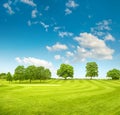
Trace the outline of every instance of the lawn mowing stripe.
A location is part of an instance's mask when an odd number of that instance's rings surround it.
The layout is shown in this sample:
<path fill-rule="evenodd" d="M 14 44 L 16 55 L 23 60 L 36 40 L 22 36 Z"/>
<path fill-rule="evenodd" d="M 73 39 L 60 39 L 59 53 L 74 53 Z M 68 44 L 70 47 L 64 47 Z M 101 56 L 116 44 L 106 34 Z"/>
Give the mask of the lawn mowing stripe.
<path fill-rule="evenodd" d="M 67 80 L 60 80 L 60 82 L 56 80 L 54 81 L 45 81 L 47 82 L 42 84 L 59 84 L 62 86 L 56 87 L 52 87 L 46 86 L 42 87 L 37 84 L 35 84 L 39 86 L 33 87 L 35 86 L 26 87 L 23 83 L 23 87 L 20 83 L 21 86 L 16 86 L 20 84 L 15 84 L 12 86 L 9 85 L 4 87 L 0 87 L 0 98 L 3 100 L 0 100 L 0 114 L 13 115 L 19 114 L 20 115 L 35 115 L 39 114 L 50 115 L 80 115 L 101 115 L 118 115 L 119 111 L 120 103 L 120 86 L 119 81 L 115 81 L 95 80 L 73 80 L 75 81 Z M 6 106 L 9 105 L 10 103 L 10 106 Z"/>

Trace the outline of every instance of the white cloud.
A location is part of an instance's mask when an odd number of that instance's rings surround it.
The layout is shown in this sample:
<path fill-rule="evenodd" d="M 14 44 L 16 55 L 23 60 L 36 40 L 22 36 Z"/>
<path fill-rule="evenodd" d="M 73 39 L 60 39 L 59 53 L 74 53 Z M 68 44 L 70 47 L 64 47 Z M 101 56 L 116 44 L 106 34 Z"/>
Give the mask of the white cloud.
<path fill-rule="evenodd" d="M 22 60 L 18 57 L 15 58 L 15 59 L 18 63 L 22 63 Z"/>
<path fill-rule="evenodd" d="M 81 59 L 85 60 L 87 58 L 103 59 L 112 59 L 112 56 L 114 52 L 114 50 L 109 48 L 105 43 L 104 40 L 99 39 L 98 37 L 93 35 L 90 33 L 81 33 L 79 37 L 77 37 L 73 38 L 77 41 L 78 41 L 78 42 L 80 46 L 77 47 L 76 56 L 75 55 L 76 59 L 77 60 L 81 60 L 79 59 L 83 60 Z"/>
<path fill-rule="evenodd" d="M 57 32 L 60 28 L 61 29 L 62 28 L 57 26 L 55 27 L 54 27 L 53 31 Z"/>
<path fill-rule="evenodd" d="M 67 4 L 66 2 L 66 7 L 73 8 L 74 8 L 80 5 L 74 2 L 76 1 L 72 0 L 68 0 Z"/>
<path fill-rule="evenodd" d="M 63 38 L 63 37 L 67 36 L 65 37 L 69 37 L 73 36 L 73 33 L 69 32 L 59 32 L 59 36 Z"/>
<path fill-rule="evenodd" d="M 70 44 L 70 47 L 74 49 L 76 47 L 74 45 Z"/>
<path fill-rule="evenodd" d="M 71 14 L 72 13 L 72 9 L 78 7 L 80 5 L 78 4 L 73 0 L 68 0 L 68 2 L 64 5 L 66 5 L 65 14 L 66 15 Z"/>
<path fill-rule="evenodd" d="M 30 20 L 27 22 L 28 26 L 31 26 L 32 24 Z"/>
<path fill-rule="evenodd" d="M 46 49 L 50 51 L 56 51 L 67 50 L 69 48 L 64 44 L 56 43 L 56 44 L 50 47 L 51 46 L 46 46 Z"/>
<path fill-rule="evenodd" d="M 48 11 L 50 7 L 48 6 L 46 6 L 44 10 L 47 11 Z"/>
<path fill-rule="evenodd" d="M 71 14 L 72 12 L 73 11 L 68 8 L 66 8 L 65 11 L 65 15 Z"/>
<path fill-rule="evenodd" d="M 102 37 L 106 36 L 106 33 L 111 30 L 110 24 L 111 26 L 112 20 L 110 19 L 108 20 L 104 20 L 97 23 L 96 22 L 96 27 L 92 27 L 91 30 L 91 32 L 95 35 Z"/>
<path fill-rule="evenodd" d="M 104 32 L 96 31 L 94 31 L 94 34 L 98 36 L 104 36 L 106 34 Z"/>
<path fill-rule="evenodd" d="M 52 63 L 45 60 L 43 60 L 31 57 L 25 57 L 23 58 L 17 57 L 16 60 L 18 63 L 21 63 L 29 65 L 42 66 L 46 67 L 44 68 L 49 68 L 53 67 Z"/>
<path fill-rule="evenodd" d="M 115 41 L 115 38 L 109 33 L 105 36 L 104 40 L 107 41 Z"/>
<path fill-rule="evenodd" d="M 46 31 L 48 31 L 49 25 L 46 25 L 44 22 L 40 21 L 40 24 L 44 27 Z"/>
<path fill-rule="evenodd" d="M 28 5 L 35 7 L 37 5 L 32 1 L 34 0 L 22 0 L 20 1 Z"/>
<path fill-rule="evenodd" d="M 15 13 L 12 9 L 10 5 L 13 3 L 10 1 L 7 2 L 9 3 L 5 3 L 4 2 L 3 7 L 7 9 L 7 12 L 11 15 Z"/>
<path fill-rule="evenodd" d="M 87 57 L 88 58 L 91 58 L 92 54 L 91 52 L 86 50 L 85 48 L 81 48 L 80 46 L 77 46 L 77 51 L 76 49 L 74 56 L 75 54 L 74 59 L 76 61 L 85 61 Z"/>
<path fill-rule="evenodd" d="M 104 20 L 95 24 L 99 27 L 96 28 L 99 30 L 111 30 L 110 26 L 109 26 L 112 22 L 112 20 L 108 19 L 110 20 Z"/>
<path fill-rule="evenodd" d="M 32 10 L 31 16 L 33 17 L 31 18 L 36 18 L 37 17 L 37 13 L 38 13 L 37 9 L 33 9 L 35 10 Z"/>
<path fill-rule="evenodd" d="M 32 57 L 23 57 L 25 58 L 16 57 L 16 59 L 15 59 L 18 63 L 29 66 L 29 65 L 42 66 L 46 68 L 49 68 L 52 73 L 52 77 L 57 77 L 56 74 L 56 70 L 51 62 L 44 60 Z"/>
<path fill-rule="evenodd" d="M 53 57 L 57 60 L 60 60 L 61 58 L 61 56 L 60 55 L 56 55 Z"/>
<path fill-rule="evenodd" d="M 35 25 L 36 24 L 40 24 L 38 23 L 40 22 L 36 21 L 31 22 L 29 19 L 27 22 L 28 26 Z"/>
<path fill-rule="evenodd" d="M 70 52 L 69 50 L 66 54 L 67 57 L 73 57 L 74 55 L 74 53 Z"/>

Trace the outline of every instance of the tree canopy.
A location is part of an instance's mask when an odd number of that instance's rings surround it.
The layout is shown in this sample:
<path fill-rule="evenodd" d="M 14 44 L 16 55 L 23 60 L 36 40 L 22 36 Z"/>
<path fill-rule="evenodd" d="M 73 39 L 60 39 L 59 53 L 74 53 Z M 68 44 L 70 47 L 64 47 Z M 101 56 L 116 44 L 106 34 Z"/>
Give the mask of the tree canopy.
<path fill-rule="evenodd" d="M 27 77 L 30 81 L 31 84 L 31 80 L 32 80 L 36 78 L 36 67 L 33 65 L 29 66 L 26 68 L 26 75 Z"/>
<path fill-rule="evenodd" d="M 109 70 L 107 73 L 107 77 L 111 77 L 113 79 L 120 79 L 120 70 L 116 69 L 111 69 L 113 70 Z"/>
<path fill-rule="evenodd" d="M 50 79 L 51 77 L 51 73 L 49 69 L 45 69 L 44 72 L 44 79 Z"/>
<path fill-rule="evenodd" d="M 92 77 L 97 77 L 98 75 L 98 66 L 96 62 L 88 62 L 86 65 L 86 77 L 91 77 L 92 80 Z"/>
<path fill-rule="evenodd" d="M 32 79 L 33 80 L 39 80 L 41 82 L 43 80 L 50 79 L 51 77 L 51 71 L 48 69 L 42 66 L 37 67 L 33 65 L 31 65 L 25 68 L 24 66 L 20 65 L 16 67 L 14 72 L 13 77 L 10 72 L 6 73 L 0 73 L 0 79 L 6 79 L 7 81 L 18 80 L 19 80 L 19 82 L 23 81 L 24 80 L 29 80 L 31 84 Z M 73 66 L 72 66 L 68 64 L 63 64 L 65 63 L 61 64 L 59 69 L 57 70 L 57 74 L 58 76 L 63 78 L 66 79 L 70 77 L 71 78 L 73 78 L 74 73 L 74 69 Z M 98 77 L 98 66 L 96 62 L 90 62 L 86 63 L 86 77 L 91 77 L 92 80 L 92 77 Z M 107 77 L 111 77 L 113 79 L 120 79 L 120 70 L 116 69 L 112 69 L 107 72 Z"/>
<path fill-rule="evenodd" d="M 14 80 L 19 80 L 20 82 L 25 79 L 25 70 L 24 66 L 17 66 L 14 73 Z"/>
<path fill-rule="evenodd" d="M 14 73 L 14 80 L 19 80 L 21 82 L 23 80 L 29 80 L 31 84 L 32 79 L 33 80 L 41 80 L 39 81 L 51 78 L 51 73 L 49 69 L 46 69 L 42 66 L 37 67 L 33 65 L 31 65 L 26 68 L 23 66 L 17 66 Z"/>
<path fill-rule="evenodd" d="M 12 76 L 10 72 L 8 72 L 6 76 L 6 80 L 10 82 L 13 80 Z"/>
<path fill-rule="evenodd" d="M 0 79 L 6 79 L 6 73 L 0 73 Z"/>
<path fill-rule="evenodd" d="M 42 66 L 39 67 L 37 67 L 36 70 L 36 79 L 40 80 L 40 83 L 42 79 L 43 81 L 44 73 L 45 68 Z"/>
<path fill-rule="evenodd" d="M 74 70 L 72 66 L 68 64 L 61 64 L 60 67 L 61 68 L 57 70 L 57 74 L 59 77 L 63 77 L 63 78 L 67 79 L 67 77 L 69 77 L 73 78 Z"/>
<path fill-rule="evenodd" d="M 41 83 L 41 80 L 43 80 L 51 78 L 51 73 L 49 69 L 46 69 L 42 66 L 38 67 L 36 67 L 36 79 L 39 79 Z"/>

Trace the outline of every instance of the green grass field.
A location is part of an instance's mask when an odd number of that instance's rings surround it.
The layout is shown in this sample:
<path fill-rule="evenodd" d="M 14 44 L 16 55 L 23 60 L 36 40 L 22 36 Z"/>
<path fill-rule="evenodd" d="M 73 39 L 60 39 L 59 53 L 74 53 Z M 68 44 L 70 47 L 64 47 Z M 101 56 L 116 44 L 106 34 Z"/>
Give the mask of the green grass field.
<path fill-rule="evenodd" d="M 120 115 L 120 80 L 69 80 L 50 80 L 43 83 L 35 83 L 29 84 L 25 83 L 21 84 L 15 83 L 10 84 L 6 82 L 2 81 L 0 81 L 0 115 Z"/>

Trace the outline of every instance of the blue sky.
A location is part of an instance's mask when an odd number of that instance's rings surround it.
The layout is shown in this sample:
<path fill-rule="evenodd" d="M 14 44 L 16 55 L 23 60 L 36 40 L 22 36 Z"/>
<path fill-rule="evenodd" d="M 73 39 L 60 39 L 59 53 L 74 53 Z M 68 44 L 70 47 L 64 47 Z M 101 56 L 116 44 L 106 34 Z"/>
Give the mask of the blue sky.
<path fill-rule="evenodd" d="M 55 74 L 61 63 L 66 63 L 71 64 L 74 68 L 75 72 L 74 77 L 85 77 L 85 69 L 86 63 L 90 61 L 94 61 L 98 64 L 99 68 L 99 77 L 105 77 L 107 71 L 113 68 L 120 69 L 120 42 L 119 38 L 120 34 L 120 18 L 119 14 L 120 8 L 120 0 L 1 0 L 0 3 L 0 64 L 0 73 L 9 71 L 13 73 L 15 68 L 19 65 L 29 66 L 27 65 L 45 66 L 46 68 L 50 68 L 53 74 L 53 78 L 57 76 Z"/>

